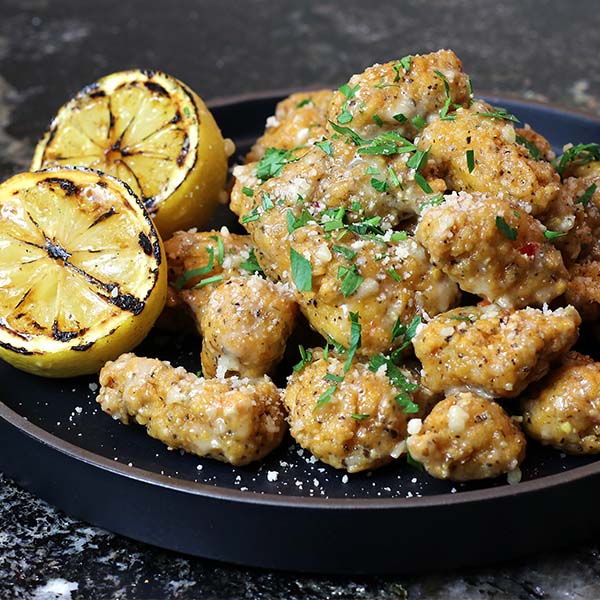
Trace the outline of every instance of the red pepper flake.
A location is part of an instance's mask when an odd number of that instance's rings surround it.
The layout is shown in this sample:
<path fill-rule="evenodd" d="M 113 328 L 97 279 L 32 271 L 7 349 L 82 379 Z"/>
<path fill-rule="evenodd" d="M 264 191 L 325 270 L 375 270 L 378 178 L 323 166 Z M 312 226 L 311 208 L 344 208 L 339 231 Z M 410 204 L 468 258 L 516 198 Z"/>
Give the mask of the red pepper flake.
<path fill-rule="evenodd" d="M 533 258 L 535 255 L 539 247 L 539 243 L 531 242 L 527 242 L 519 248 L 519 252 L 529 257 Z"/>

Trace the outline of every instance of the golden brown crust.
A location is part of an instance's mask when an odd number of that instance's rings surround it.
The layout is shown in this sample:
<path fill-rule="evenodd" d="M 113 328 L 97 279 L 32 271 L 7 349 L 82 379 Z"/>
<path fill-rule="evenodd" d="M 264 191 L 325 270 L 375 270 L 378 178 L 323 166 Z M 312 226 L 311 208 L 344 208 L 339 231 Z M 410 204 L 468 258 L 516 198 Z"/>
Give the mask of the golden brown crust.
<path fill-rule="evenodd" d="M 544 228 L 537 220 L 506 200 L 461 192 L 449 197 L 439 206 L 428 208 L 424 213 L 416 231 L 416 238 L 428 251 L 434 264 L 439 267 L 465 291 L 478 295 L 503 307 L 521 308 L 529 305 L 540 306 L 561 295 L 567 288 L 568 274 L 559 251 L 544 236 Z M 514 240 L 509 237 L 514 232 Z"/>
<path fill-rule="evenodd" d="M 321 140 L 327 133 L 325 126 L 327 119 L 327 112 L 333 91 L 324 89 L 306 92 L 295 93 L 277 104 L 275 115 L 267 120 L 265 132 L 255 143 L 246 157 L 246 162 L 252 162 L 260 160 L 264 155 L 266 149 L 272 147 L 282 149 L 299 148 L 303 146 L 309 146 L 316 141 Z"/>
<path fill-rule="evenodd" d="M 411 393 L 412 400 L 422 407 L 420 412 L 413 414 L 407 413 L 393 398 L 402 391 L 392 386 L 383 369 L 374 373 L 368 369 L 368 363 L 355 359 L 348 372 L 344 374 L 344 358 L 329 352 L 328 360 L 323 359 L 323 349 L 313 349 L 313 361 L 291 375 L 283 399 L 289 414 L 290 431 L 295 440 L 320 460 L 337 468 L 346 470 L 351 473 L 379 467 L 392 461 L 404 452 L 407 421 L 412 417 L 421 415 L 432 402 L 432 393 L 422 387 Z M 337 386 L 329 401 L 318 407 L 319 398 L 333 385 Z M 412 382 L 418 382 L 417 375 L 403 368 L 404 375 Z M 324 378 L 328 375 L 344 379 L 339 382 Z"/>
<path fill-rule="evenodd" d="M 523 423 L 526 433 L 543 444 L 548 445 L 572 454 L 591 454 L 600 452 L 600 363 L 595 362 L 590 358 L 571 351 L 565 358 L 562 365 L 541 382 L 531 396 L 527 395 L 522 403 L 523 413 Z"/>
<path fill-rule="evenodd" d="M 124 354 L 115 361 L 106 363 L 100 374 L 101 387 L 97 400 L 105 412 L 127 424 L 132 417 L 137 423 L 145 426 L 149 434 L 171 447 L 237 465 L 243 465 L 262 458 L 279 445 L 286 430 L 285 418 L 278 389 L 268 378 L 254 379 L 203 379 L 159 360 L 137 357 L 132 354 Z"/>
<path fill-rule="evenodd" d="M 492 398 L 508 398 L 517 396 L 531 383 L 538 380 L 548 372 L 550 364 L 568 351 L 577 339 L 580 317 L 573 307 L 561 308 L 552 312 L 530 308 L 514 311 L 504 310 L 492 305 L 488 307 L 462 307 L 438 316 L 420 328 L 413 340 L 414 351 L 423 364 L 423 384 L 436 392 L 452 392 L 456 390 L 470 390 Z"/>
<path fill-rule="evenodd" d="M 498 197 L 510 198 L 519 203 L 524 210 L 534 215 L 543 212 L 559 191 L 559 178 L 551 164 L 545 161 L 537 161 L 530 157 L 528 150 L 516 142 L 516 134 L 513 124 L 505 120 L 483 116 L 475 104 L 470 110 L 458 109 L 454 120 L 436 120 L 429 124 L 423 131 L 418 144 L 421 150 L 428 150 L 433 170 L 439 176 L 444 178 L 449 189 L 455 191 L 482 192 Z M 468 150 L 473 152 L 474 167 L 470 170 L 467 156 Z"/>
<path fill-rule="evenodd" d="M 424 421 L 418 433 L 410 436 L 407 441 L 407 446 L 412 458 L 421 463 L 429 474 L 437 478 L 461 481 L 489 478 L 514 471 L 524 459 L 526 444 L 525 437 L 516 424 L 497 403 L 469 392 L 462 392 L 449 396 L 437 404 Z"/>

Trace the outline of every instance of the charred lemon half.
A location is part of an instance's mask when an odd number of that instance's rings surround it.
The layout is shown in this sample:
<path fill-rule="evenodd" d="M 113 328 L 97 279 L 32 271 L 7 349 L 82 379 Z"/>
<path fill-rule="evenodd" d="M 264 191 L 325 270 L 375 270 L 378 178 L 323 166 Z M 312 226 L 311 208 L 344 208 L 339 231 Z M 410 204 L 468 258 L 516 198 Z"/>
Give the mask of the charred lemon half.
<path fill-rule="evenodd" d="M 167 288 L 167 268 L 161 241 L 152 222 L 140 201 L 128 186 L 116 178 L 89 169 L 73 168 L 58 168 L 16 175 L 0 185 L 0 357 L 23 371 L 51 377 L 64 377 L 95 372 L 106 362 L 133 348 L 145 337 L 164 306 Z"/>
<path fill-rule="evenodd" d="M 59 109 L 48 130 L 35 149 L 31 170 L 57 166 L 87 166 L 112 175 L 127 183 L 142 201 L 164 239 L 177 230 L 204 226 L 214 211 L 225 185 L 227 170 L 226 146 L 217 124 L 202 100 L 179 80 L 160 72 L 144 70 L 130 70 L 109 75 L 86 87 Z"/>

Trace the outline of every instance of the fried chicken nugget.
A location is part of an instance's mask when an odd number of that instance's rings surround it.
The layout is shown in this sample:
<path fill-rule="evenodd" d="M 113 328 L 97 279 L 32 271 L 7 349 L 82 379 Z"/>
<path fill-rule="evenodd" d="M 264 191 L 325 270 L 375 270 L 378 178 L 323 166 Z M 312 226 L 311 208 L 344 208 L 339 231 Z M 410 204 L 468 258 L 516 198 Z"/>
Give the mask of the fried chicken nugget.
<path fill-rule="evenodd" d="M 531 397 L 528 393 L 522 403 L 524 429 L 528 435 L 545 445 L 551 445 L 556 448 L 572 454 L 592 454 L 600 452 L 600 364 L 588 357 L 575 352 L 569 352 L 560 366 L 545 378 L 533 392 Z"/>
<path fill-rule="evenodd" d="M 435 392 L 452 392 L 456 390 L 469 390 L 491 398 L 508 398 L 517 396 L 531 383 L 540 379 L 548 372 L 550 365 L 568 351 L 577 339 L 581 320 L 576 310 L 570 306 L 553 311 L 528 308 L 512 311 L 491 305 L 486 307 L 461 307 L 440 315 L 420 327 L 412 341 L 415 353 L 422 363 L 423 384 Z"/>
<path fill-rule="evenodd" d="M 499 404 L 470 392 L 461 392 L 451 395 L 435 405 L 418 430 L 407 439 L 407 447 L 412 458 L 421 463 L 429 474 L 436 478 L 464 481 L 490 478 L 516 470 L 525 457 L 526 442 L 525 437 L 519 428 Z"/>
<path fill-rule="evenodd" d="M 446 49 L 432 53 L 407 57 L 401 60 L 371 66 L 361 73 L 352 76 L 347 85 L 334 93 L 329 109 L 329 119 L 336 124 L 346 124 L 360 135 L 367 138 L 373 137 L 386 130 L 395 130 L 412 140 L 419 131 L 418 120 L 427 121 L 438 118 L 439 112 L 446 105 L 469 106 L 471 94 L 468 76 L 462 71 L 462 64 L 454 52 Z"/>
<path fill-rule="evenodd" d="M 218 232 L 177 232 L 165 245 L 169 269 L 170 291 L 190 309 L 199 332 L 203 338 L 201 360 L 204 375 L 210 377 L 236 373 L 243 377 L 257 377 L 271 372 L 283 355 L 287 341 L 293 329 L 297 313 L 297 306 L 292 296 L 282 286 L 250 274 L 253 268 L 247 264 L 253 250 L 249 237 L 233 234 L 225 228 Z M 185 287 L 177 291 L 174 285 L 199 268 L 203 274 L 189 278 L 184 285 L 193 286 L 205 279 L 218 278 L 212 283 L 198 287 Z"/>
<path fill-rule="evenodd" d="M 569 275 L 563 263 L 561 254 L 544 235 L 545 229 L 540 222 L 505 199 L 495 199 L 478 193 L 470 194 L 463 192 L 449 196 L 441 205 L 426 209 L 416 230 L 416 238 L 429 252 L 433 264 L 439 267 L 465 291 L 478 295 L 505 308 L 521 308 L 529 305 L 540 306 L 561 295 L 566 289 Z"/>
<path fill-rule="evenodd" d="M 267 120 L 265 132 L 255 143 L 246 157 L 246 162 L 258 161 L 263 157 L 267 148 L 290 149 L 309 146 L 313 143 L 322 139 L 327 133 L 325 127 L 327 120 L 327 112 L 333 91 L 324 89 L 306 92 L 295 93 L 278 103 L 274 115 Z"/>
<path fill-rule="evenodd" d="M 180 367 L 174 368 L 169 363 L 154 359 L 142 358 L 130 353 L 121 356 L 115 361 L 106 363 L 100 373 L 100 389 L 97 401 L 103 410 L 126 425 L 132 419 L 146 427 L 148 434 L 173 448 L 181 449 L 199 456 L 208 457 L 239 466 L 261 459 L 279 445 L 287 428 L 279 390 L 267 377 L 252 380 L 235 378 L 221 379 L 209 379 L 199 378 Z"/>
<path fill-rule="evenodd" d="M 208 377 L 222 377 L 229 373 L 241 373 L 246 377 L 259 377 L 265 373 L 269 374 L 282 358 L 289 337 L 294 327 L 297 310 L 297 305 L 290 294 L 285 292 L 280 285 L 255 275 L 248 277 L 233 277 L 219 285 L 213 290 L 202 312 L 200 326 L 203 336 L 201 358 L 203 374 Z"/>
<path fill-rule="evenodd" d="M 405 451 L 406 425 L 411 417 L 422 415 L 435 399 L 432 393 L 421 387 L 410 393 L 411 400 L 417 405 L 417 413 L 408 413 L 394 398 L 403 391 L 392 385 L 383 368 L 373 373 L 365 360 L 354 358 L 348 372 L 344 374 L 344 358 L 330 352 L 326 361 L 321 348 L 309 351 L 313 359 L 299 371 L 292 373 L 282 399 L 289 413 L 288 420 L 292 436 L 302 447 L 307 449 L 318 459 L 334 467 L 353 473 L 382 466 L 399 457 Z M 411 383 L 418 384 L 418 374 L 402 367 L 402 375 Z"/>
<path fill-rule="evenodd" d="M 536 215 L 544 211 L 559 192 L 559 178 L 550 162 L 532 159 L 527 149 L 517 142 L 515 129 L 512 123 L 500 118 L 490 117 L 489 105 L 475 103 L 471 109 L 458 109 L 452 120 L 435 120 L 425 127 L 417 145 L 423 151 L 429 151 L 430 167 L 439 177 L 444 178 L 449 189 L 455 191 L 482 192 L 498 197 L 513 199 L 526 211 Z M 471 152 L 473 164 L 468 160 Z"/>

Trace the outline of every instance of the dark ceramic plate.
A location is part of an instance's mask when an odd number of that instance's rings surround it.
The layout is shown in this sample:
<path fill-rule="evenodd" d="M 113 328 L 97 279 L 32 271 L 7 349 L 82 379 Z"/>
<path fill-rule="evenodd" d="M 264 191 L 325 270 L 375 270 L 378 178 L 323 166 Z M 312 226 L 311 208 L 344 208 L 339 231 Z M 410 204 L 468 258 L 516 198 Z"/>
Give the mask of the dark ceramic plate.
<path fill-rule="evenodd" d="M 573 457 L 530 443 L 520 485 L 508 486 L 506 478 L 470 484 L 455 484 L 435 480 L 402 462 L 382 470 L 348 476 L 316 461 L 289 439 L 262 463 L 240 469 L 172 451 L 146 435 L 142 428 L 122 426 L 98 410 L 95 402 L 96 376 L 65 380 L 48 380 L 25 374 L 3 363 L 0 367 L 0 469 L 23 486 L 74 516 L 110 530 L 158 546 L 210 558 L 269 568 L 322 572 L 403 572 L 454 567 L 514 557 L 588 536 L 600 527 L 596 496 L 600 482 L 600 462 L 584 457 Z M 547 136 L 557 151 L 564 143 L 600 141 L 600 122 L 584 116 L 525 102 L 492 99 Z M 260 133 L 280 94 L 215 102 L 212 109 L 226 136 L 234 138 L 241 155 Z M 199 340 L 192 335 L 176 337 L 155 330 L 138 350 L 138 354 L 159 357 L 195 371 L 199 368 Z M 233 218 L 223 212 L 215 217 L 215 223 L 235 226 Z"/>

